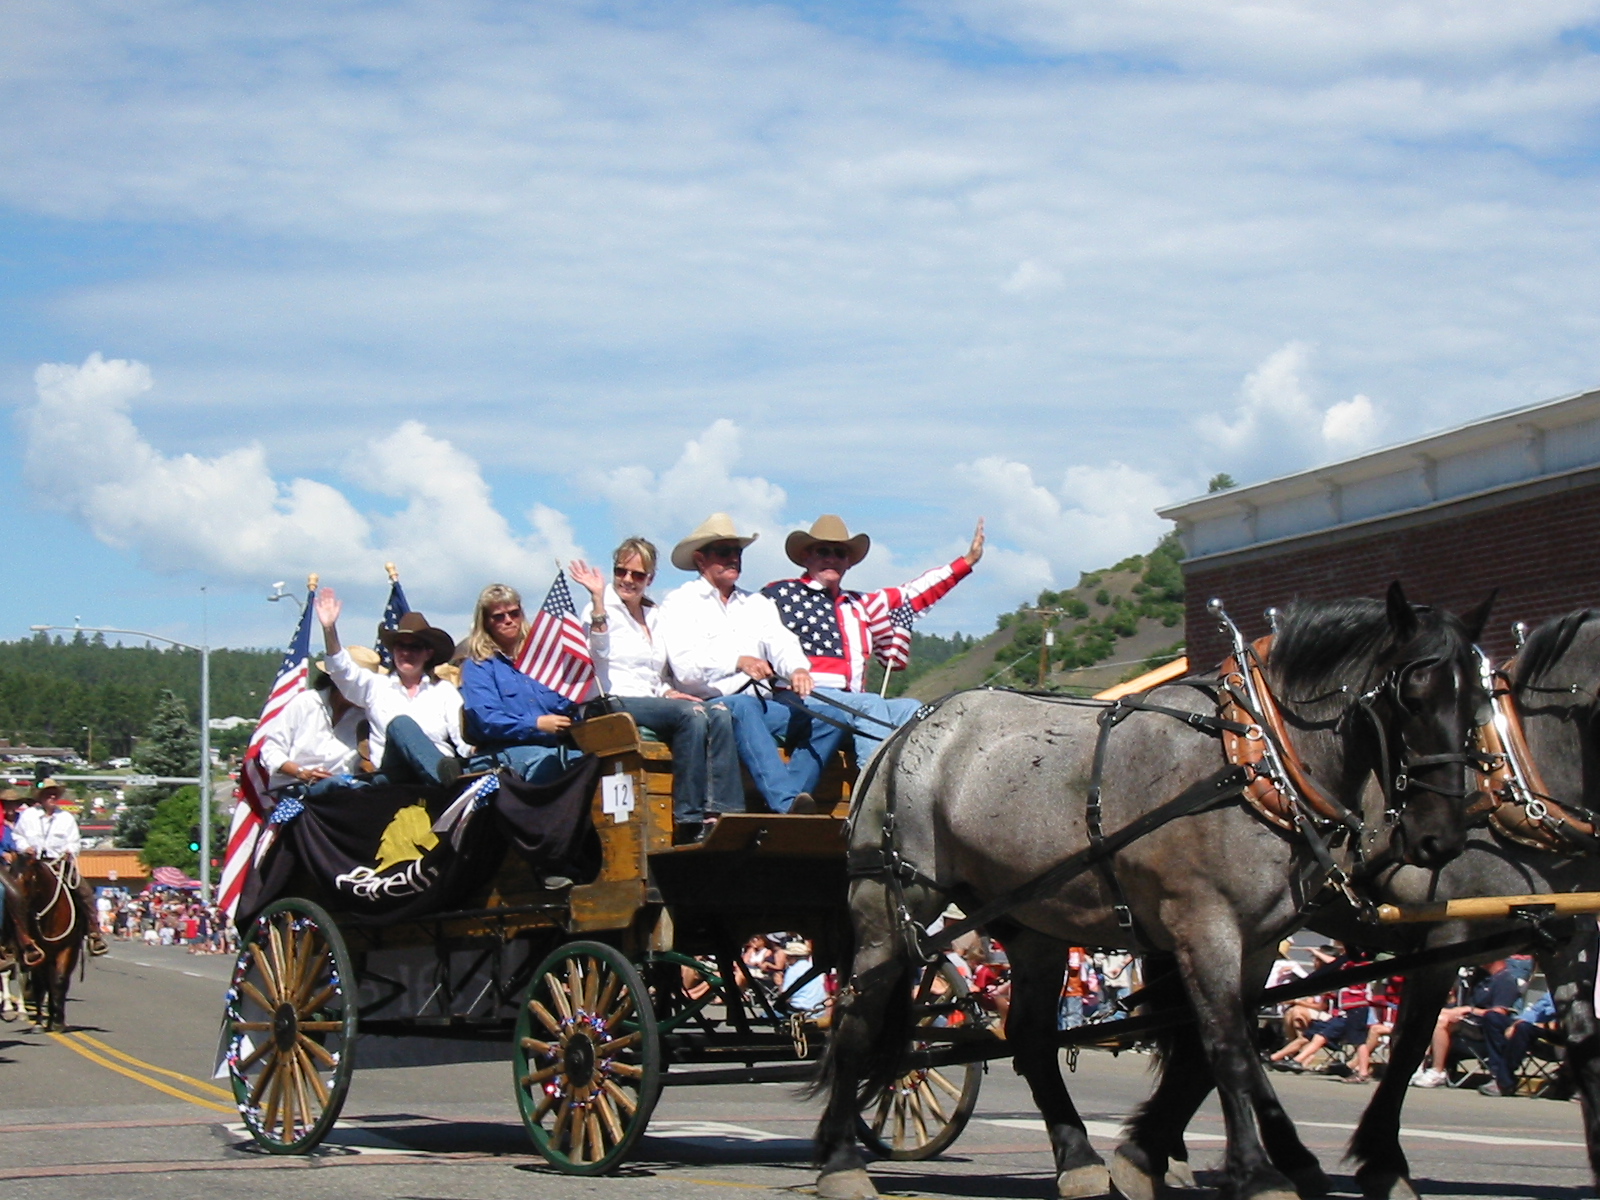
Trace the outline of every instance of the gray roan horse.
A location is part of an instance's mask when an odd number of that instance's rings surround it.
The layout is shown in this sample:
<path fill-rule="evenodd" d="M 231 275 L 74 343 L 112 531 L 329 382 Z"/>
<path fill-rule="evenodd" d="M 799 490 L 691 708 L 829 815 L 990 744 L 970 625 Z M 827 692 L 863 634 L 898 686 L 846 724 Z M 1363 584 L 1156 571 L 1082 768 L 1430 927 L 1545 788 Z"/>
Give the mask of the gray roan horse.
<path fill-rule="evenodd" d="M 1539 627 L 1505 673 L 1542 791 L 1533 830 L 1526 827 L 1525 806 L 1508 820 L 1497 810 L 1494 830 L 1474 831 L 1463 854 L 1435 875 L 1403 866 L 1388 880 L 1387 898 L 1410 903 L 1475 896 L 1600 890 L 1600 846 L 1593 838 L 1596 811 L 1600 811 L 1600 749 L 1596 690 L 1600 685 L 1600 614 L 1583 609 Z M 1407 972 L 1402 1008 L 1386 1071 L 1350 1146 L 1366 1196 L 1414 1198 L 1407 1161 L 1399 1142 L 1400 1115 L 1410 1077 L 1421 1062 L 1456 970 L 1449 965 Z M 1591 1169 L 1600 1180 L 1600 1034 L 1594 1004 L 1596 945 L 1594 920 L 1576 919 L 1572 932 L 1537 951 L 1567 1037 L 1566 1066 L 1582 1098 Z M 1402 943 L 1390 932 L 1390 945 L 1402 949 L 1444 944 L 1509 928 L 1508 923 L 1454 922 L 1416 930 Z M 1370 946 L 1377 941 L 1370 928 L 1319 920 L 1314 924 Z M 1570 853 L 1550 853 L 1515 843 L 1509 834 L 1564 846 Z M 1537 821 L 1539 807 L 1555 808 L 1557 814 Z"/>
<path fill-rule="evenodd" d="M 1148 1106 L 1132 1123 L 1110 1171 L 1093 1148 L 1061 1076 L 1055 1046 L 1055 1014 L 1068 944 L 1115 947 L 1130 942 L 1113 910 L 1122 890 L 1142 949 L 1177 962 L 1184 991 L 1198 1015 L 1207 1057 L 1200 1074 L 1219 1080 L 1228 1136 L 1226 1175 L 1233 1196 L 1282 1199 L 1327 1185 L 1314 1157 L 1300 1144 L 1253 1051 L 1254 1003 L 1278 939 L 1299 924 L 1305 903 L 1328 878 L 1302 837 L 1275 829 L 1235 800 L 1162 825 L 1116 854 L 1112 873 L 1086 870 L 987 926 L 1006 943 L 1014 986 L 1006 1033 L 1050 1133 L 1061 1197 L 1102 1196 L 1115 1184 L 1131 1200 L 1152 1196 L 1165 1172 L 1172 1129 Z M 855 962 L 816 1085 L 829 1099 L 815 1137 L 821 1197 L 852 1200 L 876 1195 L 854 1138 L 855 1113 L 897 1075 L 909 1032 L 911 954 L 901 899 L 911 920 L 926 924 L 953 899 L 969 912 L 1044 874 L 1092 842 L 1085 809 L 1099 729 L 1097 712 L 1016 693 L 977 690 L 950 697 L 888 739 L 867 768 L 852 817 L 851 859 L 895 850 L 898 874 L 860 873 L 850 887 Z M 1282 615 L 1265 674 L 1291 728 L 1293 748 L 1329 797 L 1346 807 L 1371 853 L 1426 866 L 1440 866 L 1461 850 L 1467 775 L 1464 750 L 1481 693 L 1472 645 L 1481 623 L 1410 606 L 1396 583 L 1387 599 L 1296 605 Z M 1102 782 L 1107 837 L 1216 773 L 1224 761 L 1214 737 L 1168 716 L 1135 710 L 1111 733 Z M 1147 701 L 1197 714 L 1215 714 L 1215 700 L 1201 687 L 1178 685 L 1150 692 Z M 1269 1161 L 1256 1122 L 1275 1136 Z M 1409 763 L 1412 777 L 1403 792 L 1392 785 Z"/>

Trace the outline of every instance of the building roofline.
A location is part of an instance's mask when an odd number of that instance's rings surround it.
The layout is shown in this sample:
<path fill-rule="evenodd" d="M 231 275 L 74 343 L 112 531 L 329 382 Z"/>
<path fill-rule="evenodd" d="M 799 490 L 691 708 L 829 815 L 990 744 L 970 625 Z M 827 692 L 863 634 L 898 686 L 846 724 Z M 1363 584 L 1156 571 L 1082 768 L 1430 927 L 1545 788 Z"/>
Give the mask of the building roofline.
<path fill-rule="evenodd" d="M 1258 483 L 1202 496 L 1155 510 L 1160 517 L 1184 523 L 1323 492 L 1331 485 L 1346 485 L 1418 468 L 1419 464 L 1446 458 L 1536 434 L 1542 434 L 1600 416 L 1600 389 L 1592 389 L 1556 399 L 1538 402 L 1467 422 L 1453 428 Z"/>

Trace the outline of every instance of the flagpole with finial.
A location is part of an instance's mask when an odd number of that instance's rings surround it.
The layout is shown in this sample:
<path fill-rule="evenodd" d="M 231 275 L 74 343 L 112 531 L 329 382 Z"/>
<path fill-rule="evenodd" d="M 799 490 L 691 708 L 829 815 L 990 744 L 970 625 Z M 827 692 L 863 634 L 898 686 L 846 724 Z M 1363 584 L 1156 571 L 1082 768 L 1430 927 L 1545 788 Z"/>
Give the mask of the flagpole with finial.
<path fill-rule="evenodd" d="M 320 577 L 319 573 L 315 572 L 310 572 L 308 576 L 307 588 L 309 593 L 314 594 L 317 590 L 319 585 Z"/>
<path fill-rule="evenodd" d="M 887 699 L 887 691 L 889 684 L 892 671 L 892 666 L 887 661 L 883 661 L 883 677 L 880 692 L 880 698 Z"/>
<path fill-rule="evenodd" d="M 399 574 L 396 564 L 392 562 L 385 562 L 384 567 L 391 584 L 398 582 L 399 578 Z"/>

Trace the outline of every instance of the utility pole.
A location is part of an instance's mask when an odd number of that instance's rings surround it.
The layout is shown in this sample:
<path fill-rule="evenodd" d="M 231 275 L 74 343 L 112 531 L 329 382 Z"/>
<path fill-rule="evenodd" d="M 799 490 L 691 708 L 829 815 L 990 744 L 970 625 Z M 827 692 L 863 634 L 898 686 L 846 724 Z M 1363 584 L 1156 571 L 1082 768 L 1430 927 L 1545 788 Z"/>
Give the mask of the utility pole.
<path fill-rule="evenodd" d="M 1039 660 L 1038 687 L 1042 691 L 1046 685 L 1050 656 L 1056 640 L 1054 625 L 1045 625 Z M 1038 616 L 1042 625 L 1048 617 L 1060 618 L 1069 615 L 1064 609 L 1056 607 L 1047 608 L 1035 607 L 1020 610 Z"/>

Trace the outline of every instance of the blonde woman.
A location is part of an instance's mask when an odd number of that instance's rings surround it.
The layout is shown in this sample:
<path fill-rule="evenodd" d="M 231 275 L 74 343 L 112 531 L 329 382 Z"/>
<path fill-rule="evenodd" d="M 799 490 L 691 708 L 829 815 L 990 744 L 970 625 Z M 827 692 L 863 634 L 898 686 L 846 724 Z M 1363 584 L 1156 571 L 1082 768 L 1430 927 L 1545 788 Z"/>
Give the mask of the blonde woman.
<path fill-rule="evenodd" d="M 611 698 L 615 708 L 631 713 L 637 722 L 670 743 L 673 752 L 675 841 L 699 841 L 721 813 L 744 810 L 743 788 L 731 715 L 725 708 L 709 705 L 672 687 L 666 676 L 666 652 L 656 631 L 657 607 L 647 594 L 655 575 L 657 550 L 648 540 L 630 536 L 614 551 L 610 586 L 598 570 L 581 561 L 570 563 L 571 578 L 590 592 L 591 602 L 579 617 L 586 628 L 602 692 Z"/>
<path fill-rule="evenodd" d="M 526 781 L 543 783 L 560 774 L 566 765 L 562 747 L 576 706 L 548 687 L 517 669 L 514 660 L 529 629 L 519 592 L 505 584 L 491 584 L 480 593 L 463 663 L 461 686 L 467 735 L 478 751 L 470 764 L 475 770 L 495 764 L 509 768 Z"/>

